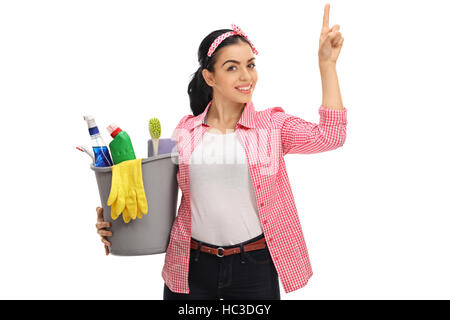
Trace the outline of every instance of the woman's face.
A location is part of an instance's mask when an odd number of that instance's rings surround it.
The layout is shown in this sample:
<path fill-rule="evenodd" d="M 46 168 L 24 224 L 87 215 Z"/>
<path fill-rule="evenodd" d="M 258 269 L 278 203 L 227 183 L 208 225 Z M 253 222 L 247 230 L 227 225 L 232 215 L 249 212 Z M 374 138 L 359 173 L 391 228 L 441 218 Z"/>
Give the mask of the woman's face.
<path fill-rule="evenodd" d="M 207 69 L 203 69 L 202 73 L 208 85 L 212 86 L 214 98 L 225 99 L 238 103 L 246 103 L 250 101 L 258 79 L 257 71 L 255 68 L 255 58 L 252 50 L 249 44 L 239 41 L 237 44 L 229 45 L 220 49 L 214 69 L 214 73 L 209 72 Z M 241 90 L 237 87 L 247 87 L 252 86 L 247 90 Z"/>

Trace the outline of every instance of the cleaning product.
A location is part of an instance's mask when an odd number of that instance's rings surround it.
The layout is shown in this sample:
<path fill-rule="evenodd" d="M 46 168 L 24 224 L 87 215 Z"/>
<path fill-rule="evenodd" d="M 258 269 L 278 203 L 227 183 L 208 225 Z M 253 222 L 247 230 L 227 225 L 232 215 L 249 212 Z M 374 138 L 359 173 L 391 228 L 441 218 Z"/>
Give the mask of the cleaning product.
<path fill-rule="evenodd" d="M 158 154 L 158 149 L 159 139 L 161 135 L 161 126 L 160 121 L 156 118 L 151 118 L 149 121 L 149 131 L 152 138 L 153 148 L 154 154 L 152 155 L 157 156 Z"/>
<path fill-rule="evenodd" d="M 115 124 L 110 124 L 107 128 L 113 139 L 109 145 L 114 163 L 115 166 L 123 161 L 136 159 L 135 153 L 132 145 L 131 140 L 128 134 Z"/>
<path fill-rule="evenodd" d="M 91 142 L 94 153 L 95 160 L 93 165 L 96 167 L 106 167 L 113 166 L 113 162 L 110 155 L 109 151 L 100 134 L 94 118 L 93 116 L 89 115 L 84 115 L 84 119 L 87 123 L 89 131 L 91 138 Z"/>

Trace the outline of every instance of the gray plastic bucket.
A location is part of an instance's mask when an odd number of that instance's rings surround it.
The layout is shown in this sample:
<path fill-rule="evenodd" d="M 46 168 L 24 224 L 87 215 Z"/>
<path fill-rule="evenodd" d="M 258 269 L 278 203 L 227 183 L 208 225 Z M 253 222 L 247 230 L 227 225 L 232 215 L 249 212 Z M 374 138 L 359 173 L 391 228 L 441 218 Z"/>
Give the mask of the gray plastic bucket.
<path fill-rule="evenodd" d="M 115 221 L 111 217 L 111 207 L 107 203 L 111 187 L 112 171 L 111 167 L 95 167 L 91 164 L 91 168 L 95 173 L 102 205 L 104 220 L 111 223 L 112 237 L 106 237 L 111 244 L 109 248 L 111 254 L 119 256 L 131 256 L 157 254 L 165 252 L 169 243 L 171 228 L 176 215 L 178 195 L 178 185 L 176 176 L 178 169 L 178 155 L 169 153 L 142 159 L 142 168 L 143 182 L 148 205 L 148 213 L 141 219 L 132 220 L 128 223 L 125 223 L 121 214 Z"/>

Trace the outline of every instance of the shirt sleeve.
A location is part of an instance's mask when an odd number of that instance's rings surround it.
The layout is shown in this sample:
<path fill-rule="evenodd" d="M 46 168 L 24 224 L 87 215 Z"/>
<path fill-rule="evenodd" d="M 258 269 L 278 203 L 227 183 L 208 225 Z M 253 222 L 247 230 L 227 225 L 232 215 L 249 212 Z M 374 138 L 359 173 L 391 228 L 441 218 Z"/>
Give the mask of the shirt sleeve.
<path fill-rule="evenodd" d="M 339 110 L 331 109 L 320 106 L 318 111 L 320 116 L 319 124 L 306 121 L 304 119 L 288 114 L 280 107 L 271 108 L 271 115 L 281 133 L 281 138 L 283 151 L 283 155 L 290 154 L 305 154 L 318 153 L 332 150 L 342 146 L 346 139 L 347 109 Z"/>
<path fill-rule="evenodd" d="M 183 125 L 185 122 L 190 116 L 191 115 L 186 115 L 181 119 L 176 127 L 173 131 L 172 136 L 171 134 L 171 139 L 176 141 L 176 149 L 178 153 L 178 149 L 179 151 L 178 145 L 180 138 L 181 135 L 182 137 L 185 130 L 184 128 L 183 130 Z"/>
<path fill-rule="evenodd" d="M 181 119 L 176 127 L 173 132 L 170 139 L 177 140 L 179 135 L 180 135 L 180 130 L 182 127 L 182 126 L 186 120 L 189 116 L 188 114 Z"/>

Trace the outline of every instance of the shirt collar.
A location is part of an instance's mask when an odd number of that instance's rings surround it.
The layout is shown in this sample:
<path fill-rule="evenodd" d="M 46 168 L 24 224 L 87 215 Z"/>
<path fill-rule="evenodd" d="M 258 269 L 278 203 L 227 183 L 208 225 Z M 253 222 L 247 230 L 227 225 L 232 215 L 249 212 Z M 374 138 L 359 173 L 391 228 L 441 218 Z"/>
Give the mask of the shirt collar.
<path fill-rule="evenodd" d="M 255 128 L 255 112 L 256 114 L 253 103 L 251 100 L 244 106 L 244 109 L 238 122 L 237 123 L 244 126 L 248 128 Z M 200 114 L 194 117 L 194 128 L 202 124 L 207 124 L 205 120 L 206 119 L 206 115 L 212 102 L 212 100 L 211 100 L 206 107 L 203 113 Z"/>

